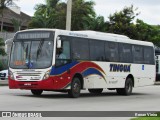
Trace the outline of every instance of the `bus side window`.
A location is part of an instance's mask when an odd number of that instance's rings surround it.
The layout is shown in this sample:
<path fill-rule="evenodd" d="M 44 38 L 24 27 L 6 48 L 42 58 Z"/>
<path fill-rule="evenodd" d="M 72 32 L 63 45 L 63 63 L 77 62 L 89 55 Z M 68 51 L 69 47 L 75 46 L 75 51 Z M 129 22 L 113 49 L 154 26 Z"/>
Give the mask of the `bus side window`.
<path fill-rule="evenodd" d="M 86 40 L 83 38 L 74 37 L 72 40 L 72 53 L 73 59 L 80 60 L 88 60 L 89 58 L 89 47 L 88 40 Z"/>
<path fill-rule="evenodd" d="M 108 55 L 110 61 L 115 62 L 119 61 L 118 47 L 118 43 L 110 42 L 108 42 L 108 51 L 106 52 L 110 53 Z"/>
<path fill-rule="evenodd" d="M 144 63 L 147 64 L 154 64 L 154 53 L 153 55 L 154 51 L 152 47 L 144 47 Z"/>
<path fill-rule="evenodd" d="M 133 62 L 136 63 L 143 64 L 144 63 L 143 60 L 144 62 L 143 55 L 143 47 L 138 45 L 133 45 L 132 50 L 133 48 Z"/>
<path fill-rule="evenodd" d="M 134 62 L 131 60 L 133 59 L 132 56 L 132 45 L 124 43 L 119 43 L 119 51 L 120 51 L 122 52 L 119 52 L 120 60 L 120 62 L 130 63 Z"/>
<path fill-rule="evenodd" d="M 104 61 L 105 59 L 105 54 L 104 51 L 105 53 L 104 48 L 104 42 L 102 41 L 94 40 L 90 40 L 90 59 L 96 61 Z"/>
<path fill-rule="evenodd" d="M 70 59 L 70 45 L 69 41 L 63 41 L 63 53 L 66 57 L 66 59 Z"/>
<path fill-rule="evenodd" d="M 56 51 L 56 66 L 60 66 L 65 64 L 69 62 L 70 60 L 70 42 L 66 40 L 63 40 L 62 38 L 62 47 L 61 48 L 57 48 Z"/>

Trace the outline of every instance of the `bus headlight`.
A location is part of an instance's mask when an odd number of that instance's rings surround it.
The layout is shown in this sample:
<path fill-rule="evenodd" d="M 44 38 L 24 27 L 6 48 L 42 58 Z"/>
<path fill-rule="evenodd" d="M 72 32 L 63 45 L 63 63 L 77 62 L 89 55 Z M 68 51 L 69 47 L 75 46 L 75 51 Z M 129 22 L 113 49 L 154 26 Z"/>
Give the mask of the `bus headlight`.
<path fill-rule="evenodd" d="M 46 79 L 48 79 L 50 75 L 50 70 L 46 72 L 43 78 L 43 80 Z"/>
<path fill-rule="evenodd" d="M 12 72 L 9 70 L 9 74 L 11 80 L 12 78 L 14 81 L 14 76 Z"/>

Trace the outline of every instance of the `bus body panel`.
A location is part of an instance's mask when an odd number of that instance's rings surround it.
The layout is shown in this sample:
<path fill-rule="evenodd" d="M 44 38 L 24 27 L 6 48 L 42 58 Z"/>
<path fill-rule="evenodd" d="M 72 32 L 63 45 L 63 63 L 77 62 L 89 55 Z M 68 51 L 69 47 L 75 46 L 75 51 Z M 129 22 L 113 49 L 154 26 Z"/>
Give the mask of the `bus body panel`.
<path fill-rule="evenodd" d="M 48 79 L 44 80 L 31 81 L 30 77 L 27 81 L 23 81 L 11 80 L 9 77 L 9 84 L 10 88 L 30 89 L 40 89 L 53 90 L 70 89 L 71 82 L 73 78 L 76 73 L 80 73 L 83 76 L 84 84 L 83 88 L 87 88 L 85 89 L 92 88 L 123 88 L 125 83 L 125 81 L 128 75 L 133 75 L 134 79 L 134 87 L 149 85 L 153 84 L 155 79 L 155 74 L 154 76 L 153 70 L 156 68 L 152 65 L 140 65 L 132 64 L 130 69 L 132 70 L 130 72 L 118 71 L 111 72 L 110 69 L 110 64 L 114 64 L 112 63 L 105 63 L 105 64 L 101 62 L 95 63 L 97 62 L 82 61 L 80 62 L 76 61 L 78 62 L 73 62 L 64 66 L 57 68 L 54 65 L 51 70 L 50 76 Z M 124 64 L 119 64 L 122 65 L 126 65 L 126 63 L 122 63 Z"/>
<path fill-rule="evenodd" d="M 73 78 L 77 73 L 81 75 L 83 78 L 83 83 L 84 81 L 83 87 L 84 89 L 97 88 L 124 88 L 126 79 L 129 75 L 133 76 L 134 87 L 149 85 L 153 84 L 155 79 L 155 65 L 145 64 L 128 63 L 114 62 L 107 62 L 105 61 L 101 62 L 101 61 L 73 60 L 69 63 L 57 67 L 55 57 L 56 59 L 56 48 L 57 38 L 59 35 L 63 35 L 67 36 L 72 37 L 90 38 L 98 40 L 103 40 L 113 42 L 132 44 L 139 45 L 144 45 L 148 46 L 153 47 L 152 43 L 133 40 L 131 40 L 128 38 L 123 36 L 115 35 L 113 36 L 109 34 L 105 34 L 101 35 L 93 34 L 93 32 L 81 31 L 77 32 L 75 31 L 53 30 L 50 29 L 45 31 L 55 31 L 54 38 L 53 54 L 52 61 L 52 66 L 49 68 L 39 69 L 35 69 L 35 71 L 39 71 L 40 72 L 39 79 L 35 80 L 31 80 L 33 76 L 20 76 L 25 78 L 25 80 L 18 80 L 18 76 L 17 72 L 22 72 L 30 73 L 28 69 L 24 70 L 25 69 L 15 69 L 9 68 L 9 69 L 14 75 L 15 79 L 11 79 L 9 75 L 9 87 L 12 89 L 32 89 L 53 90 L 66 90 L 71 89 L 71 83 Z M 50 70 L 50 74 L 49 78 L 45 79 L 43 79 L 45 73 Z M 31 31 L 29 30 L 25 30 L 27 31 L 22 31 L 22 33 L 24 32 Z M 30 30 L 32 31 L 37 31 L 39 30 Z"/>

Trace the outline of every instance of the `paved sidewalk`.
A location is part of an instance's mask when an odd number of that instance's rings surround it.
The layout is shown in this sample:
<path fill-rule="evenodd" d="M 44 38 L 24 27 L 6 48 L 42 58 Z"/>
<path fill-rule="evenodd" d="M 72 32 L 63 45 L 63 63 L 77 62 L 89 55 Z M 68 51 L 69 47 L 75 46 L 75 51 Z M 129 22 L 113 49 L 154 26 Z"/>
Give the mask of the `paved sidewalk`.
<path fill-rule="evenodd" d="M 8 84 L 8 80 L 0 80 L 0 86 L 7 86 Z"/>
<path fill-rule="evenodd" d="M 160 81 L 156 81 L 158 82 L 155 82 L 155 85 L 160 85 Z"/>

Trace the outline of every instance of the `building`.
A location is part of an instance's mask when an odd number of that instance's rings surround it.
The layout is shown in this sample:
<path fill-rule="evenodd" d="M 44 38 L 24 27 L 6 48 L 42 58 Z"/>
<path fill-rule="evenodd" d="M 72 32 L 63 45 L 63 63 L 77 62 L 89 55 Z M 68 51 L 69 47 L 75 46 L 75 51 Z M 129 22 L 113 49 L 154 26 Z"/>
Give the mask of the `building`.
<path fill-rule="evenodd" d="M 30 21 L 31 20 L 31 16 L 28 15 L 20 11 L 20 7 L 17 6 L 13 4 L 13 5 L 9 7 L 11 8 L 5 8 L 3 11 L 3 16 L 1 12 L 0 14 L 0 29 L 2 25 L 3 27 L 3 31 L 1 32 L 0 33 L 0 38 L 3 38 L 4 42 L 5 40 L 5 45 L 4 47 L 6 51 L 7 55 L 5 56 L 1 56 L 0 54 L 0 66 L 1 70 L 2 68 L 4 69 L 8 68 L 8 62 L 7 64 L 8 58 L 8 56 L 10 52 L 11 44 L 13 37 L 16 31 L 21 30 L 27 29 Z M 1 28 L 0 30 L 1 31 Z"/>
<path fill-rule="evenodd" d="M 16 6 L 12 6 L 9 8 L 5 8 L 3 12 L 3 18 L 2 16 L 2 12 L 0 15 L 0 28 L 3 23 L 3 30 L 9 32 L 13 32 L 17 31 L 15 27 L 18 25 L 16 24 L 19 24 L 18 29 L 19 30 L 23 30 L 28 28 L 29 23 L 31 19 L 31 16 L 28 15 L 20 11 L 20 7 Z"/>

